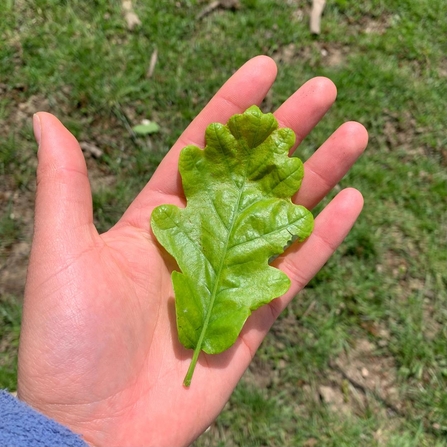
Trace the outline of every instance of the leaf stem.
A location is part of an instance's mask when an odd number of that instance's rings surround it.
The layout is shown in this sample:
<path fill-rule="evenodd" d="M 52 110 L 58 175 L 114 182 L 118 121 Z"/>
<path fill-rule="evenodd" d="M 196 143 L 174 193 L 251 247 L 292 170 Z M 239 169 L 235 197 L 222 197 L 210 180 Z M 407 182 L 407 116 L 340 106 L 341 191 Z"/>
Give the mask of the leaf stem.
<path fill-rule="evenodd" d="M 192 359 L 183 382 L 184 387 L 188 387 L 190 386 L 195 367 L 197 363 L 199 355 L 201 351 L 201 346 L 199 343 L 195 348 Z"/>

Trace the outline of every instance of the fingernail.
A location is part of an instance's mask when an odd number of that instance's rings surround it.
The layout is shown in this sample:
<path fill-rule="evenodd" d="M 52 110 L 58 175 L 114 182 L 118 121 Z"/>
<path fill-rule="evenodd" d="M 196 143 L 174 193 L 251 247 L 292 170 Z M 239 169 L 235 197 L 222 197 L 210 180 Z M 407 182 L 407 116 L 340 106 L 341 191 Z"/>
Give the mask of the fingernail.
<path fill-rule="evenodd" d="M 38 145 L 40 145 L 41 137 L 41 122 L 39 117 L 38 114 L 34 114 L 33 117 L 33 127 L 34 135 Z"/>

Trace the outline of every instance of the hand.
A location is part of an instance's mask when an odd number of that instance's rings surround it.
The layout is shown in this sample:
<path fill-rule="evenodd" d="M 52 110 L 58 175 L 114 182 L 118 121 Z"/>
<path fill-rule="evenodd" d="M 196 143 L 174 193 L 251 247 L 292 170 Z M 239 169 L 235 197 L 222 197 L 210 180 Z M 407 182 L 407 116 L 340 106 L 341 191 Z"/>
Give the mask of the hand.
<path fill-rule="evenodd" d="M 87 442 L 96 446 L 186 446 L 203 432 L 220 412 L 275 319 L 288 303 L 320 269 L 349 231 L 362 208 L 362 196 L 354 188 L 341 191 L 316 219 L 314 231 L 307 241 L 292 247 L 274 262 L 293 280 L 290 292 L 252 313 L 235 346 L 216 356 L 201 354 L 191 387 L 187 390 L 182 384 L 192 353 L 179 345 L 175 328 L 171 281 L 172 261 L 161 250 L 150 230 L 150 217 L 152 209 L 163 202 L 182 206 L 182 189 L 177 169 L 179 150 L 190 143 L 204 147 L 204 130 L 210 122 L 226 122 L 230 116 L 262 101 L 275 78 L 277 68 L 271 59 L 261 56 L 246 63 L 221 89 L 186 130 L 162 162 L 151 179 L 115 226 L 103 235 L 98 234 L 93 224 L 91 192 L 83 155 L 75 139 L 53 115 L 39 112 L 35 119 L 35 135 L 39 143 L 34 237 L 26 287 L 19 357 L 18 393 L 20 398 L 42 412 L 82 435 Z M 341 126 L 305 164 L 305 178 L 295 201 L 310 208 L 316 205 L 343 176 L 367 145 L 367 133 L 359 123 L 350 122 Z M 297 145 L 318 122 L 335 100 L 336 89 L 329 79 L 315 78 L 305 84 L 274 113 L 280 124 L 291 128 L 297 133 Z"/>

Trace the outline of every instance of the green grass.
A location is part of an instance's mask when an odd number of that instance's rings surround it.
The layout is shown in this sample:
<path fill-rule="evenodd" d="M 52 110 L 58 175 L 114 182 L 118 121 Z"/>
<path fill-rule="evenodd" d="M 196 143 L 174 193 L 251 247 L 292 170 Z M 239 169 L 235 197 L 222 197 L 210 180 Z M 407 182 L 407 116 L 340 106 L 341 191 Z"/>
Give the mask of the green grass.
<path fill-rule="evenodd" d="M 17 378 L 17 351 L 19 338 L 21 315 L 21 307 L 19 303 L 10 297 L 3 297 L 0 301 L 0 389 L 5 388 L 15 390 Z"/>
<path fill-rule="evenodd" d="M 446 100 L 447 96 L 447 4 L 445 0 L 335 1 L 327 3 L 319 37 L 309 35 L 307 14 L 311 2 L 290 2 L 267 0 L 242 0 L 238 11 L 217 10 L 200 21 L 195 19 L 207 2 L 198 0 L 133 2 L 143 26 L 127 31 L 119 1 L 97 0 L 93 2 L 50 0 L 19 2 L 7 1 L 0 23 L 0 171 L 3 194 L 12 192 L 33 198 L 35 150 L 29 119 L 33 110 L 21 118 L 16 112 L 33 97 L 45 103 L 81 141 L 93 142 L 103 150 L 102 158 L 88 160 L 95 178 L 113 176 L 114 180 L 94 192 L 95 219 L 100 230 L 110 228 L 149 177 L 171 145 L 223 82 L 250 57 L 262 53 L 278 58 L 279 76 L 263 109 L 274 109 L 308 78 L 318 75 L 328 76 L 338 85 L 338 102 L 300 147 L 299 155 L 306 160 L 342 121 L 360 120 L 371 133 L 367 152 L 339 185 L 359 188 L 365 196 L 365 209 L 343 246 L 284 313 L 260 349 L 250 374 L 244 378 L 220 417 L 194 445 L 301 446 L 367 446 L 406 447 L 447 445 L 447 160 Z M 374 347 L 374 361 L 385 366 L 384 375 L 392 378 L 398 401 L 356 388 L 333 366 L 344 353 L 355 353 L 360 340 L 368 340 Z M 1 297 L 0 364 L 0 386 L 14 389 L 19 305 Z M 0 260 L 6 259 L 14 242 L 31 236 L 25 233 L 26 223 L 10 217 L 16 203 L 5 197 L 0 222 Z M 341 391 L 350 410 L 347 415 L 321 400 L 317 390 L 324 385 Z M 146 137 L 135 137 L 130 128 L 145 118 L 159 123 L 160 132 Z M 150 56 L 157 49 L 158 59 L 152 78 L 147 78 Z M 354 405 L 356 393 L 366 398 L 369 405 L 359 408 Z M 292 56 L 284 56 L 285 47 Z"/>

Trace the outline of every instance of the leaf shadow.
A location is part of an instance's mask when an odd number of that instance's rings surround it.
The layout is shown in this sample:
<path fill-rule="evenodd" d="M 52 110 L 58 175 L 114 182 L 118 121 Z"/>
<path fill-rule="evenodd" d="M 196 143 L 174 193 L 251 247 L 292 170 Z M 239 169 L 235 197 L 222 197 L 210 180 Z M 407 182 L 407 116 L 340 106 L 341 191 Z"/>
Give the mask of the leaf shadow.
<path fill-rule="evenodd" d="M 187 349 L 183 347 L 179 340 L 177 327 L 176 322 L 175 300 L 173 296 L 170 296 L 167 301 L 167 309 L 169 322 L 170 326 L 172 345 L 175 357 L 179 360 L 185 360 L 192 355 L 192 350 Z"/>

